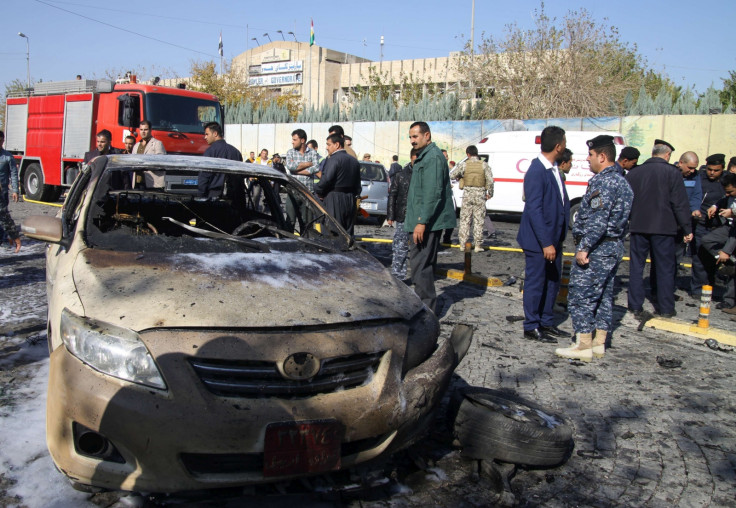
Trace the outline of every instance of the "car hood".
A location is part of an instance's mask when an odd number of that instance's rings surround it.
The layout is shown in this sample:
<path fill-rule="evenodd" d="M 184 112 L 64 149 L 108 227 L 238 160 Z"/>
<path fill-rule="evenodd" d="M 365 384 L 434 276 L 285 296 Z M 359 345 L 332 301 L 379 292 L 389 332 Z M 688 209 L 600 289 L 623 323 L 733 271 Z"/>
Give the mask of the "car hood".
<path fill-rule="evenodd" d="M 73 269 L 75 285 L 86 316 L 93 317 L 138 331 L 158 327 L 272 327 L 338 324 L 377 319 L 409 319 L 421 309 L 422 303 L 408 287 L 390 275 L 379 262 L 363 251 L 312 254 L 300 253 L 254 253 L 196 254 L 116 252 L 89 248 L 80 252 Z"/>

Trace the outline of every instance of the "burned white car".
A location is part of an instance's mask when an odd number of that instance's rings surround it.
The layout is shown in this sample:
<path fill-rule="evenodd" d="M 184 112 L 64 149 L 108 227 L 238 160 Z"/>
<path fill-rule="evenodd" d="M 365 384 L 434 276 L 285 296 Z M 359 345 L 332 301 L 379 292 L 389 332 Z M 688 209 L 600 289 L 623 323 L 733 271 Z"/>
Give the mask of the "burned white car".
<path fill-rule="evenodd" d="M 349 468 L 413 443 L 426 427 L 473 332 L 459 329 L 450 340 L 439 339 L 439 321 L 404 284 L 394 278 L 375 258 L 357 246 L 303 186 L 291 178 L 264 166 L 201 157 L 117 155 L 97 158 L 76 178 L 59 217 L 30 217 L 22 224 L 25 235 L 48 242 L 47 264 L 50 365 L 46 436 L 53 461 L 76 485 L 151 492 L 169 492 L 260 483 Z M 198 196 L 197 185 L 202 178 L 224 182 L 219 195 Z M 160 187 L 145 187 L 146 180 L 162 182 Z"/>

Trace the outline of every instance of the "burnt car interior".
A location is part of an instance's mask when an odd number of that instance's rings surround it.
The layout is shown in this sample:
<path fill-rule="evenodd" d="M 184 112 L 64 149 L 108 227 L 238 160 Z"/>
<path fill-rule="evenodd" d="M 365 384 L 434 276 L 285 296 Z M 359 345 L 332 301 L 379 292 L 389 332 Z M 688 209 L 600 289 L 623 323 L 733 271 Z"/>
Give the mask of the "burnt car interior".
<path fill-rule="evenodd" d="M 120 189 L 119 181 L 131 181 L 134 171 L 130 168 L 106 168 L 95 189 L 87 220 L 86 239 L 89 246 L 123 251 L 220 252 L 318 251 L 337 251 L 351 248 L 350 240 L 331 218 L 315 205 L 295 183 L 263 176 L 247 178 L 239 174 L 225 174 L 225 189 L 219 197 L 199 197 L 196 185 L 185 188 L 148 188 Z M 62 213 L 65 232 L 71 231 L 76 221 L 83 194 L 74 185 L 70 192 L 70 200 Z M 197 177 L 199 170 L 193 170 L 189 176 L 193 179 Z M 179 178 L 184 172 L 177 170 L 176 174 Z"/>

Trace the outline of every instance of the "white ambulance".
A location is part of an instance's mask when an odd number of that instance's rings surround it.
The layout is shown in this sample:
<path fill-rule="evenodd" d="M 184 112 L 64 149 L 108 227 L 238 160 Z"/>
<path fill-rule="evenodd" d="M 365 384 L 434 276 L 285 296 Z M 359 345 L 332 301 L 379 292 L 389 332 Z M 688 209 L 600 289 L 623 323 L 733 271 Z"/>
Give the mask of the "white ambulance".
<path fill-rule="evenodd" d="M 489 134 L 476 144 L 480 157 L 490 164 L 494 178 L 494 196 L 486 202 L 487 210 L 494 213 L 522 213 L 524 208 L 523 193 L 523 178 L 530 164 L 540 154 L 541 138 L 541 131 L 508 131 Z M 623 136 L 619 133 L 599 131 L 566 131 L 567 147 L 573 152 L 572 167 L 566 177 L 566 187 L 571 203 L 571 225 L 577 212 L 578 206 L 586 190 L 588 180 L 592 177 L 587 160 L 588 150 L 586 141 L 602 134 L 613 135 L 617 156 L 625 145 Z M 462 205 L 462 194 L 457 181 L 453 181 L 452 186 L 456 212 Z"/>

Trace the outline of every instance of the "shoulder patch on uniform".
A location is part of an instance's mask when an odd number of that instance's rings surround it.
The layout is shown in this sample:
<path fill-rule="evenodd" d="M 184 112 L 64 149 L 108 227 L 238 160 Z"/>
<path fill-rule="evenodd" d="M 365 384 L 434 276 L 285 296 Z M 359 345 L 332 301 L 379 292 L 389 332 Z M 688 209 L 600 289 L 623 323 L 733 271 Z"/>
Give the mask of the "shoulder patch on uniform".
<path fill-rule="evenodd" d="M 595 190 L 591 195 L 591 199 L 596 197 L 600 195 L 600 190 Z"/>

